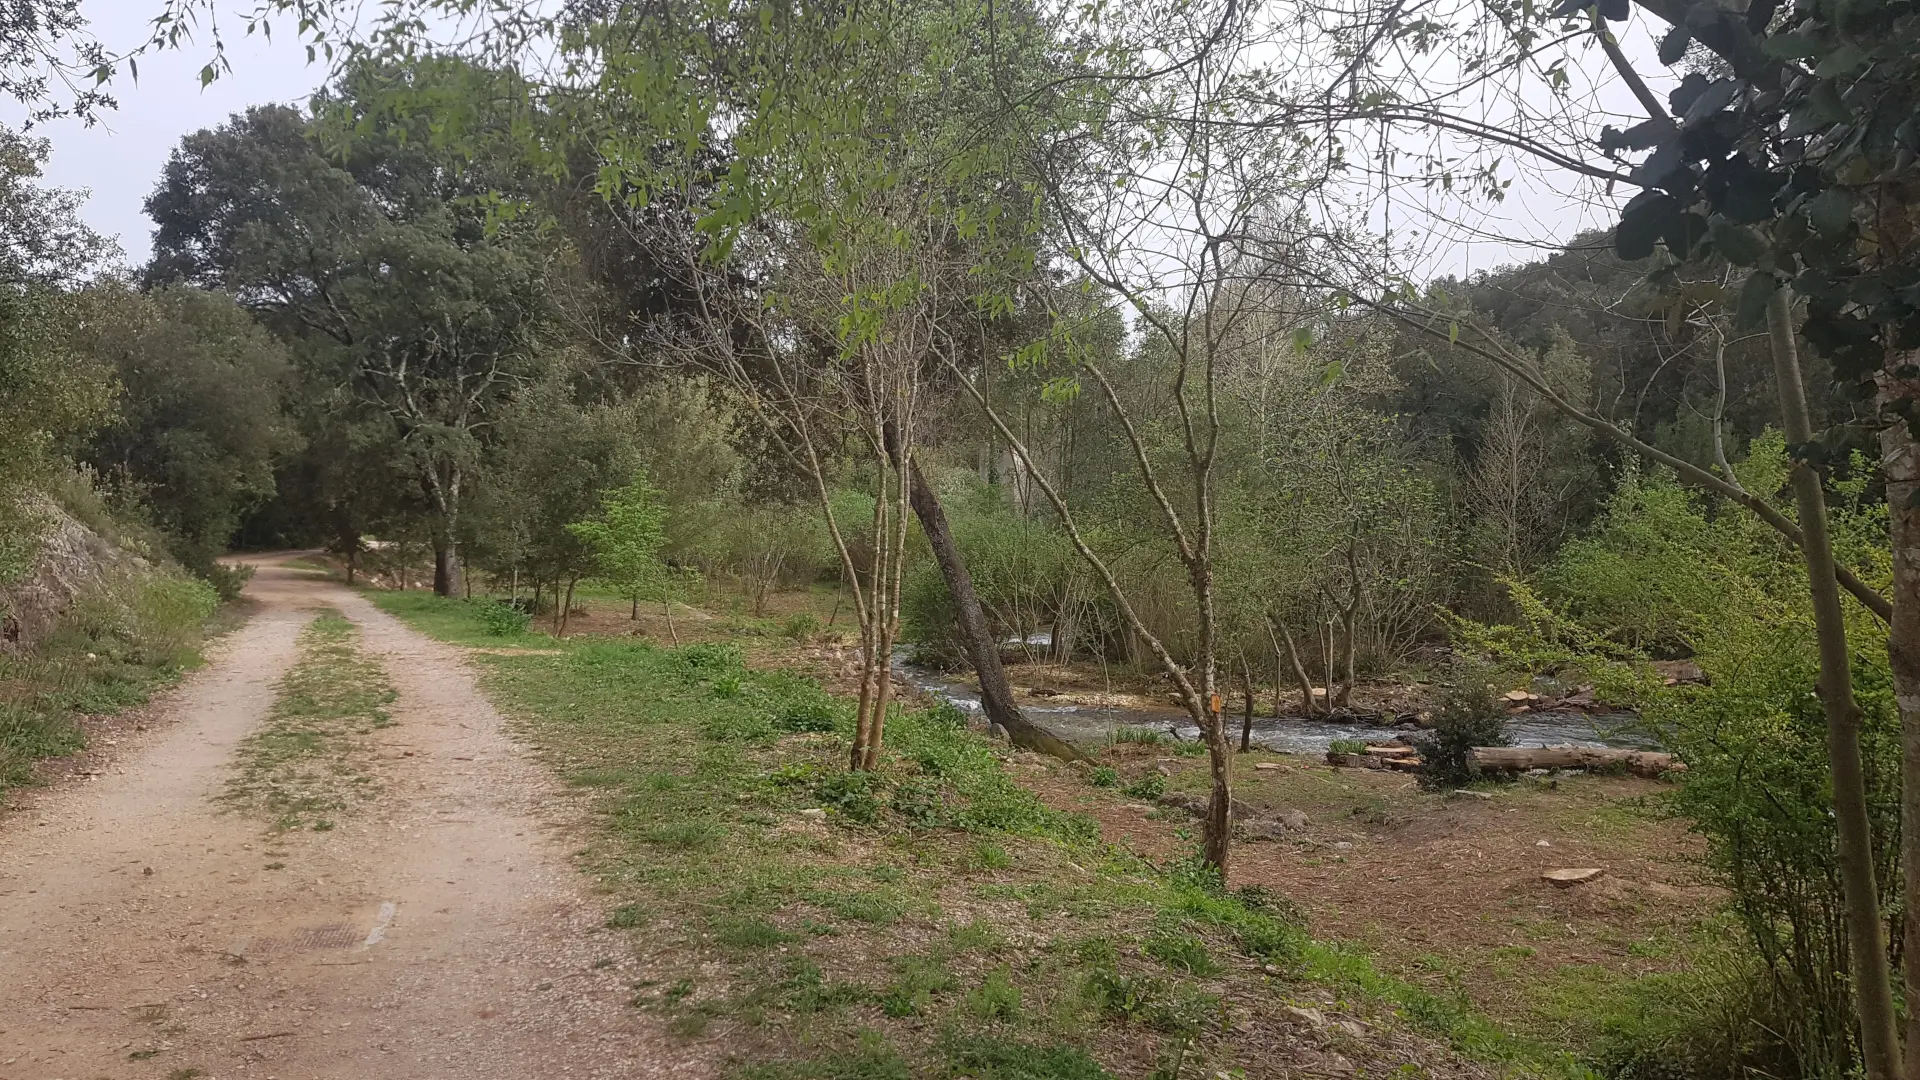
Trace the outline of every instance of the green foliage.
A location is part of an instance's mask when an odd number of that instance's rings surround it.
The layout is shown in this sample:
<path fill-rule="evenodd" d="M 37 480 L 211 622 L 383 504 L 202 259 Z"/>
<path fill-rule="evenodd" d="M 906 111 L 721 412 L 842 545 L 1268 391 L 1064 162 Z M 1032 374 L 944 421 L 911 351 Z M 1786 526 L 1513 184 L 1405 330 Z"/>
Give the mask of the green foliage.
<path fill-rule="evenodd" d="M 623 597 L 634 600 L 669 599 L 673 576 L 660 557 L 667 540 L 667 513 L 662 494 L 644 472 L 637 473 L 627 485 L 604 494 L 599 517 L 570 524 L 566 528 L 592 551 L 598 575 L 614 585 Z"/>
<path fill-rule="evenodd" d="M 1123 793 L 1133 798 L 1148 801 L 1156 800 L 1166 793 L 1166 778 L 1158 773 L 1151 773 L 1123 788 Z"/>
<path fill-rule="evenodd" d="M 965 996 L 964 1007 L 972 1015 L 983 1020 L 1014 1020 L 1020 1016 L 1022 1008 L 1022 994 L 1012 979 L 1009 969 L 1003 967 L 990 970 L 981 984 Z"/>
<path fill-rule="evenodd" d="M 1086 774 L 1088 783 L 1095 787 L 1110 788 L 1117 786 L 1118 782 L 1118 773 L 1113 767 L 1102 765 L 1090 769 Z"/>
<path fill-rule="evenodd" d="M 365 737 L 393 723 L 387 709 L 396 695 L 383 670 L 357 647 L 357 628 L 334 611 L 318 615 L 300 635 L 298 660 L 281 681 L 275 703 L 264 725 L 241 743 L 238 772 L 229 783 L 226 798 L 268 816 L 277 830 L 333 828 L 334 818 L 374 792 L 373 751 Z"/>
<path fill-rule="evenodd" d="M 82 591 L 44 640 L 21 652 L 0 652 L 0 791 L 31 781 L 33 761 L 78 752 L 87 742 L 74 720 L 79 714 L 110 714 L 145 701 L 155 688 L 171 683 L 183 670 L 200 662 L 197 649 L 208 631 L 218 602 L 210 586 L 177 572 L 150 571 L 104 576 Z"/>
<path fill-rule="evenodd" d="M 188 567 L 214 581 L 215 559 L 226 551 L 245 514 L 275 495 L 275 465 L 298 441 L 282 411 L 282 398 L 292 383 L 289 351 L 257 324 L 248 311 L 226 295 L 173 285 L 142 294 L 115 283 L 95 287 L 79 297 L 84 316 L 73 342 L 95 362 L 114 371 L 119 388 L 115 421 L 96 433 L 85 456 L 105 482 L 139 504 L 168 537 L 171 553 Z"/>
<path fill-rule="evenodd" d="M 476 599 L 470 602 L 474 605 L 476 618 L 486 634 L 494 636 L 513 636 L 525 633 L 531 624 L 532 615 L 505 602 L 491 599 Z"/>
<path fill-rule="evenodd" d="M 1037 1044 L 975 1036 L 953 1038 L 943 1044 L 941 1050 L 955 1070 L 982 1080 L 1112 1080 L 1112 1075 L 1079 1047 Z"/>
<path fill-rule="evenodd" d="M 1203 941 L 1191 934 L 1175 929 L 1162 929 L 1154 932 L 1147 940 L 1143 952 L 1171 968 L 1190 974 L 1203 976 L 1215 973 L 1220 969 Z"/>
<path fill-rule="evenodd" d="M 1343 755 L 1365 754 L 1369 745 L 1363 740 L 1357 739 L 1337 738 L 1330 741 L 1328 749 L 1329 754 Z"/>
<path fill-rule="evenodd" d="M 873 824 L 877 819 L 882 806 L 876 792 L 880 779 L 872 772 L 850 771 L 827 776 L 815 785 L 814 794 L 821 806 L 836 812 L 847 820 L 861 824 Z"/>
<path fill-rule="evenodd" d="M 1510 741 L 1507 731 L 1507 711 L 1490 683 L 1495 671 L 1482 664 L 1464 660 L 1455 662 L 1434 712 L 1431 732 L 1414 740 L 1421 754 L 1420 776 L 1423 785 L 1434 788 L 1453 788 L 1472 782 L 1480 775 L 1472 754 L 1474 747 L 1507 745 Z"/>
<path fill-rule="evenodd" d="M 1555 609 L 1517 586 L 1514 593 L 1535 616 L 1502 634 L 1477 636 L 1505 661 L 1551 656 L 1594 679 L 1610 698 L 1639 706 L 1643 725 L 1689 765 L 1668 803 L 1707 840 L 1707 867 L 1727 893 L 1751 951 L 1731 964 L 1746 988 L 1715 996 L 1768 1019 L 1765 1037 L 1729 1036 L 1724 1024 L 1688 1034 L 1667 1031 L 1663 1041 L 1733 1047 L 1739 1057 L 1719 1065 L 1731 1074 L 1746 1066 L 1805 1075 L 1843 1076 L 1854 1067 L 1854 1015 L 1849 985 L 1830 975 L 1847 967 L 1824 716 L 1813 693 L 1818 661 L 1806 581 L 1797 552 L 1744 516 L 1686 494 L 1663 477 L 1623 484 L 1594 535 L 1570 547 L 1546 578 L 1562 606 Z M 1898 906 L 1899 727 L 1886 660 L 1884 625 L 1849 605 L 1848 627 L 1878 874 L 1891 948 L 1903 948 Z M 1858 484 L 1837 484 L 1830 506 L 1837 551 L 1871 580 L 1885 572 L 1885 508 L 1868 505 Z M 1786 478 L 1784 447 L 1771 435 L 1757 440 L 1738 471 L 1749 490 L 1775 497 Z M 1691 656 L 1706 675 L 1706 684 L 1663 687 L 1627 644 Z"/>

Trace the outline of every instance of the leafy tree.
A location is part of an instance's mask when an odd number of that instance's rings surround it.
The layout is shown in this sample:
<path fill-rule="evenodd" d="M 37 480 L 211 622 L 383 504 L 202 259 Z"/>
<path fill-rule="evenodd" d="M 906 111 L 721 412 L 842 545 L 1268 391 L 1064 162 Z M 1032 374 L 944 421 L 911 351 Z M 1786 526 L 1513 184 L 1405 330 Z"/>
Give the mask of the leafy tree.
<path fill-rule="evenodd" d="M 671 627 L 671 599 L 673 575 L 661 557 L 667 540 L 667 509 L 661 493 L 642 469 L 627 485 L 604 493 L 599 516 L 567 525 L 570 532 L 592 550 L 598 575 L 616 587 L 633 605 L 632 617 L 637 619 L 640 600 L 660 599 Z"/>
<path fill-rule="evenodd" d="M 436 591 L 449 596 L 458 590 L 458 540 L 468 480 L 483 454 L 495 414 L 544 363 L 538 358 L 557 274 L 556 251 L 532 220 L 488 220 L 492 194 L 514 178 L 476 168 L 427 139 L 424 119 L 392 116 L 367 107 L 392 81 L 459 79 L 459 73 L 426 67 L 416 70 L 357 68 L 332 93 L 316 100 L 314 120 L 285 107 L 259 107 L 217 129 L 186 137 L 147 206 L 157 225 L 149 282 L 184 281 L 231 292 L 293 344 L 301 367 L 343 389 L 363 411 L 386 419 L 397 460 L 407 462 L 432 516 Z M 323 144 L 322 127 L 337 145 Z"/>
<path fill-rule="evenodd" d="M 26 498 L 91 430 L 111 414 L 111 371 L 72 347 L 68 330 L 77 315 L 72 297 L 61 290 L 98 265 L 109 246 L 77 219 L 79 195 L 41 187 L 36 181 L 47 150 L 45 142 L 26 140 L 0 127 L 0 580 L 25 570 L 35 547 L 36 515 Z"/>
<path fill-rule="evenodd" d="M 116 373 L 120 391 L 116 420 L 96 434 L 84 457 L 109 482 L 126 488 L 147 506 L 174 543 L 174 554 L 189 568 L 205 573 L 228 546 L 244 514 L 275 492 L 274 466 L 277 456 L 292 448 L 293 435 L 280 410 L 290 373 L 288 352 L 226 295 L 170 285 L 143 296 L 117 285 L 105 285 L 81 297 L 83 314 L 75 330 L 76 346 Z"/>

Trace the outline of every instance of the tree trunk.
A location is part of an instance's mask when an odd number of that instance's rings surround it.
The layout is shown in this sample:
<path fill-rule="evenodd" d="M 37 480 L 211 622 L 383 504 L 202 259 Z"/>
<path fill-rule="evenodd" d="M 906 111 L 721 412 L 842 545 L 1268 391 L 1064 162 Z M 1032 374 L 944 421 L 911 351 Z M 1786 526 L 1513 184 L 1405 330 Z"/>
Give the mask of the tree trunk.
<path fill-rule="evenodd" d="M 1317 714 L 1311 681 L 1300 658 L 1296 644 L 1289 630 L 1284 624 L 1270 618 L 1269 627 L 1277 627 L 1281 636 L 1302 696 L 1303 713 L 1309 717 Z"/>
<path fill-rule="evenodd" d="M 1243 651 L 1239 656 L 1244 700 L 1243 721 L 1239 749 L 1243 753 L 1250 751 L 1251 747 L 1250 741 L 1251 731 L 1254 715 L 1254 687 L 1249 663 Z"/>
<path fill-rule="evenodd" d="M 1900 1053 L 1888 960 L 1878 898 L 1860 738 L 1860 710 L 1854 700 L 1845 620 L 1830 539 L 1824 493 L 1819 475 L 1804 462 L 1796 462 L 1791 472 L 1819 646 L 1818 693 L 1826 718 L 1843 892 L 1865 1071 L 1868 1080 L 1891 1080 L 1900 1075 Z M 1790 446 L 1806 445 L 1813 437 L 1792 327 L 1789 289 L 1777 288 L 1768 305 L 1768 330 L 1783 418 L 1783 431 Z"/>
<path fill-rule="evenodd" d="M 435 529 L 433 540 L 434 558 L 434 591 L 438 596 L 454 598 L 460 591 L 460 579 L 456 543 L 449 526 Z"/>
<path fill-rule="evenodd" d="M 1027 720 L 1014 700 L 998 648 L 943 508 L 915 459 L 909 461 L 911 507 L 929 543 L 956 606 L 962 637 L 980 683 L 983 710 L 990 721 L 1001 725 L 1015 745 L 1069 761 L 1087 758 L 1070 744 Z"/>
<path fill-rule="evenodd" d="M 559 636 L 564 637 L 567 631 L 577 578 L 569 577 L 567 584 L 564 601 L 560 605 L 558 616 Z M 558 593 L 557 582 L 556 584 L 556 593 Z"/>
<path fill-rule="evenodd" d="M 670 641 L 674 648 L 680 647 L 671 610 L 671 599 L 663 599 L 663 612 L 670 636 Z"/>
<path fill-rule="evenodd" d="M 1472 752 L 1475 766 L 1483 771 L 1517 772 L 1537 768 L 1604 768 L 1617 765 L 1636 775 L 1658 777 L 1670 772 L 1685 771 L 1684 764 L 1675 761 L 1670 753 L 1621 749 L 1583 747 L 1475 747 Z"/>
<path fill-rule="evenodd" d="M 1920 986 L 1920 507 L 1914 500 L 1920 493 L 1920 446 L 1906 420 L 1887 411 L 1880 437 L 1890 525 L 1893 611 L 1889 624 L 1888 653 L 1895 700 L 1901 721 L 1902 745 L 1901 859 L 1904 903 L 1902 946 L 1903 981 L 1910 994 L 1906 1033 L 1908 1076 L 1920 1080 L 1920 1011 L 1911 998 Z M 1914 389 L 1884 382 L 1881 390 L 1883 407 L 1890 404 L 1894 394 L 1909 395 Z M 1889 356 L 1889 373 L 1906 363 L 1920 363 L 1920 355 L 1908 353 L 1903 357 Z"/>

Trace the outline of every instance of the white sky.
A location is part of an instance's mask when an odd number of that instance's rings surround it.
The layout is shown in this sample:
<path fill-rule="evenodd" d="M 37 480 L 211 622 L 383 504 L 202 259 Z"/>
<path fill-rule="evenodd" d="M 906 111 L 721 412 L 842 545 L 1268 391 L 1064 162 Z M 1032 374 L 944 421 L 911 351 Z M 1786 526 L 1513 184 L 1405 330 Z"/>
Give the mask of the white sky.
<path fill-rule="evenodd" d="M 302 103 L 326 78 L 325 61 L 309 67 L 304 50 L 285 26 L 270 44 L 258 37 L 227 41 L 232 73 L 201 89 L 198 73 L 210 54 L 210 43 L 143 57 L 137 83 L 122 75 L 112 87 L 120 106 L 91 128 L 69 119 L 38 126 L 32 134 L 51 140 L 52 154 L 44 180 L 52 186 L 91 191 L 83 216 L 94 229 L 118 240 L 130 264 L 144 264 L 150 252 L 151 223 L 141 207 L 155 186 L 168 155 L 184 135 L 219 124 L 254 103 Z M 164 0 L 88 0 L 81 6 L 94 34 L 111 48 L 126 49 L 146 39 L 149 21 L 162 10 Z M 0 102 L 0 120 L 18 128 L 25 111 L 10 101 Z M 245 33 L 236 27 L 227 36 Z"/>
<path fill-rule="evenodd" d="M 53 186 L 90 191 L 84 217 L 99 232 L 117 239 L 130 265 L 143 264 L 150 252 L 151 222 L 141 210 L 169 153 L 184 135 L 219 124 L 251 104 L 303 102 L 328 75 L 325 60 L 309 65 L 304 47 L 284 24 L 272 41 L 241 36 L 238 26 L 227 29 L 230 72 L 203 89 L 197 74 L 210 53 L 207 40 L 181 50 L 150 55 L 141 61 L 139 81 L 117 80 L 114 89 L 121 106 L 91 128 L 70 119 L 43 125 L 34 133 L 51 139 L 54 148 L 45 178 Z M 1630 191 L 1596 202 L 1591 191 L 1572 196 L 1571 176 L 1533 178 L 1517 172 L 1513 189 L 1502 205 L 1433 198 L 1411 189 L 1395 196 L 1394 229 L 1397 248 L 1414 248 L 1407 270 L 1416 273 L 1463 273 L 1544 256 L 1540 247 L 1498 239 L 1566 240 L 1582 229 L 1604 226 Z M 82 5 L 95 33 L 111 47 L 125 48 L 145 39 L 149 20 L 160 11 L 164 0 L 88 0 Z M 1637 26 L 1621 35 L 1631 54 L 1651 52 L 1644 30 Z M 0 121 L 18 125 L 24 111 L 10 102 L 0 103 Z M 1624 93 L 1607 87 L 1596 96 L 1610 106 Z"/>

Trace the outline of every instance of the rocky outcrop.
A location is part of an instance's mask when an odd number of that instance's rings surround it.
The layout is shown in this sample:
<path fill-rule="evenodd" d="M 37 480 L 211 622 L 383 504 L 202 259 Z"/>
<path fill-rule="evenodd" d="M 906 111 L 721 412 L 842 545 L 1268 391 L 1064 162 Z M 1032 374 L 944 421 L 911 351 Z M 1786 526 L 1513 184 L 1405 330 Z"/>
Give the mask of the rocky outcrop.
<path fill-rule="evenodd" d="M 30 570 L 17 580 L 0 584 L 0 651 L 17 652 L 32 648 L 46 637 L 80 597 L 117 579 L 153 570 L 147 560 L 117 547 L 49 500 L 40 497 L 29 506 L 30 516 L 40 522 L 40 534 Z"/>

